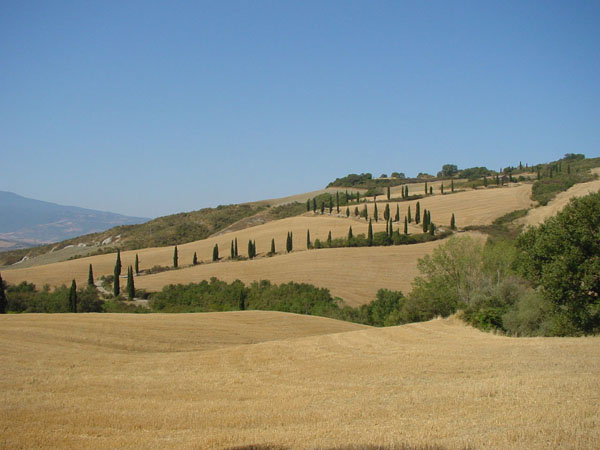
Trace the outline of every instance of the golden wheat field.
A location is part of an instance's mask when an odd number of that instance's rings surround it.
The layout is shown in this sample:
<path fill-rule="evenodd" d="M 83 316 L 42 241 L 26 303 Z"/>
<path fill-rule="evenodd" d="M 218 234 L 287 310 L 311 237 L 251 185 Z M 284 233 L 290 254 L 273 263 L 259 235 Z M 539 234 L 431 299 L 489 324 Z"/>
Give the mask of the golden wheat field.
<path fill-rule="evenodd" d="M 563 448 L 595 449 L 600 439 L 600 338 L 511 338 L 482 333 L 453 318 L 382 329 L 370 328 L 326 319 L 271 312 L 245 312 L 178 315 L 8 315 L 0 318 L 1 448 L 227 448 L 250 445 L 305 449 L 369 445 L 455 448 L 534 449 Z"/>

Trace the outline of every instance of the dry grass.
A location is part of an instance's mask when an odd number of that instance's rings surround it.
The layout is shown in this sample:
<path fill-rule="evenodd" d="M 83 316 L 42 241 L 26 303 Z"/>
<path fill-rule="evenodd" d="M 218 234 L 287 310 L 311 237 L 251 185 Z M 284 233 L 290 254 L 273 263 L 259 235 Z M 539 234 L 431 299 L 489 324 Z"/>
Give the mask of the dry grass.
<path fill-rule="evenodd" d="M 534 226 L 540 224 L 547 218 L 555 215 L 568 204 L 571 199 L 577 197 L 581 197 L 591 193 L 598 192 L 600 189 L 600 179 L 593 181 L 577 184 L 566 191 L 559 194 L 545 206 L 541 206 L 531 210 L 529 212 L 525 217 L 519 220 L 519 222 L 527 226 Z M 600 168 L 595 168 L 591 170 L 591 173 L 600 175 Z"/>
<path fill-rule="evenodd" d="M 234 313 L 240 321 L 247 315 L 253 324 L 261 315 L 271 315 L 264 323 L 266 329 L 234 327 L 243 338 L 230 343 L 230 331 L 212 329 L 224 325 L 223 314 L 180 316 L 36 315 L 0 317 L 0 329 L 1 447 L 18 448 L 382 448 L 490 448 L 501 449 L 596 448 L 600 438 L 600 338 L 507 338 L 482 333 L 450 319 L 385 329 L 367 328 L 350 332 L 297 338 L 302 329 L 288 338 L 276 328 L 295 316 L 262 312 Z M 200 350 L 206 344 L 195 335 L 194 328 L 205 337 L 214 335 L 214 349 Z M 274 341 L 242 345 L 244 340 L 258 333 L 257 341 L 268 340 L 272 331 Z M 132 349 L 121 346 L 121 342 L 135 342 Z M 310 317 L 296 327 L 310 326 Z"/>

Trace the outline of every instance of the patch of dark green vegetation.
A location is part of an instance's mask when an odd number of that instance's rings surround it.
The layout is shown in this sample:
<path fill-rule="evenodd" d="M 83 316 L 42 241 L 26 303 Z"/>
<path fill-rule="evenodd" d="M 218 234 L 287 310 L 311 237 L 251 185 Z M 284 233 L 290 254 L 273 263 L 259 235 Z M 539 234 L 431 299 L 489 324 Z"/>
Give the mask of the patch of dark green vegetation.
<path fill-rule="evenodd" d="M 271 219 L 276 220 L 283 219 L 300 215 L 306 212 L 306 208 L 304 204 L 296 202 L 275 206 L 269 209 L 268 214 Z"/>
<path fill-rule="evenodd" d="M 515 225 L 513 222 L 518 219 L 524 217 L 527 213 L 529 209 L 520 209 L 508 213 L 494 220 L 491 225 L 473 225 L 464 227 L 464 231 L 479 231 L 488 234 L 491 239 L 507 240 L 516 239 L 521 232 L 522 228 L 522 225 Z"/>

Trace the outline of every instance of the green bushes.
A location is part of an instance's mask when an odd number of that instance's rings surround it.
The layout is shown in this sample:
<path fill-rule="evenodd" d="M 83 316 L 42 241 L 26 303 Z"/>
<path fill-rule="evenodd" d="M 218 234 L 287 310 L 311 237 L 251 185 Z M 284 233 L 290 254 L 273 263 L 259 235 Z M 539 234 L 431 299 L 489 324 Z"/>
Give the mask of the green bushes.
<path fill-rule="evenodd" d="M 6 289 L 7 305 L 7 311 L 15 313 L 63 313 L 72 312 L 73 305 L 70 301 L 70 296 L 71 290 L 64 285 L 51 292 L 47 285 L 40 291 L 31 283 L 23 282 L 15 286 L 8 285 Z M 85 289 L 78 289 L 76 292 L 77 299 L 76 312 L 102 312 L 102 302 L 99 298 L 96 289 L 87 285 Z"/>

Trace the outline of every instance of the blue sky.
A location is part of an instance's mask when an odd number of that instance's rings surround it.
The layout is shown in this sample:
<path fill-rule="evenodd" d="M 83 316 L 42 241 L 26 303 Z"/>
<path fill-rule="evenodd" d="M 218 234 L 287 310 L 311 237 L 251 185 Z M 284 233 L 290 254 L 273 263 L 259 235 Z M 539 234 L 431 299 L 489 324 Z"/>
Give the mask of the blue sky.
<path fill-rule="evenodd" d="M 4 1 L 0 3 L 0 189 L 43 200 L 146 217 L 292 194 L 324 187 L 328 182 L 347 173 L 436 172 L 447 162 L 462 168 L 483 165 L 493 168 L 553 160 L 570 151 L 600 157 L 600 2 L 452 1 L 377 2 L 305 1 L 231 1 L 191 2 L 118 1 Z"/>

